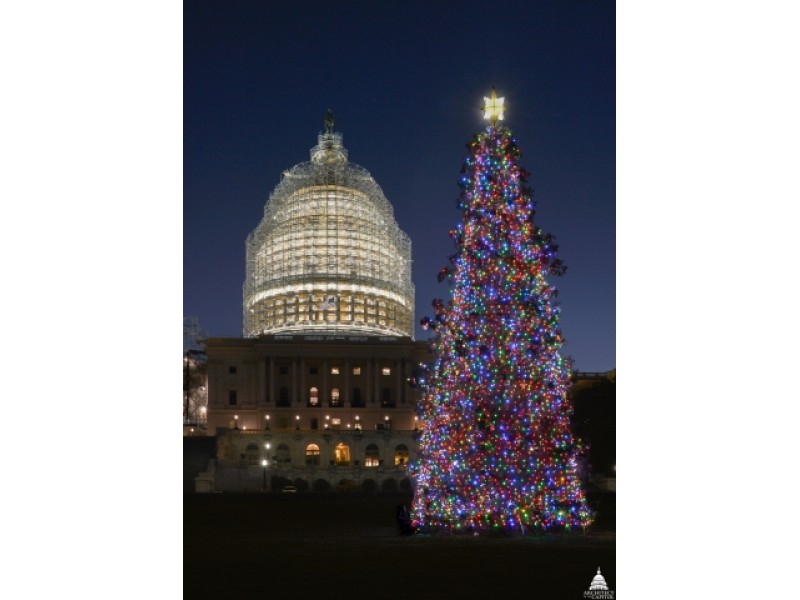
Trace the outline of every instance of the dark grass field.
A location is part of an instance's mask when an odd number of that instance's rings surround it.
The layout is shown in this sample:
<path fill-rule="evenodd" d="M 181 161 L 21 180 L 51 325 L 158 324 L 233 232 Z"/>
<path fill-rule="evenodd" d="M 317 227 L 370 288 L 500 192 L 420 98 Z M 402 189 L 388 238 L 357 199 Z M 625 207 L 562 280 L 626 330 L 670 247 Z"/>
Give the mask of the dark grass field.
<path fill-rule="evenodd" d="M 616 581 L 613 495 L 594 499 L 592 504 L 600 508 L 596 525 L 587 533 L 532 535 L 526 537 L 398 535 L 394 518 L 396 505 L 411 502 L 409 495 L 301 494 L 188 494 L 184 496 L 184 596 L 188 598 L 406 598 L 500 598 L 581 599 L 599 565 L 613 591 Z"/>

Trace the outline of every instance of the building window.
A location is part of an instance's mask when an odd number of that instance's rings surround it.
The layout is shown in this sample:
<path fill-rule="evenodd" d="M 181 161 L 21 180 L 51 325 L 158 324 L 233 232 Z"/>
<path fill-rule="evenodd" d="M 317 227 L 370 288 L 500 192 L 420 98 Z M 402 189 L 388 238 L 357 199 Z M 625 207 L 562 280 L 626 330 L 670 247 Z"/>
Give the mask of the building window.
<path fill-rule="evenodd" d="M 350 451 L 349 446 L 343 443 L 339 443 L 335 448 L 334 453 L 334 461 L 335 465 L 340 466 L 345 466 L 349 465 L 350 461 Z"/>
<path fill-rule="evenodd" d="M 306 465 L 319 465 L 320 457 L 320 447 L 316 444 L 309 444 L 306 448 Z"/>
<path fill-rule="evenodd" d="M 311 418 L 310 421 L 310 428 L 313 430 L 318 430 L 319 423 L 319 419 L 317 418 Z"/>
<path fill-rule="evenodd" d="M 340 393 L 338 388 L 332 388 L 331 393 L 330 402 L 330 406 L 341 406 L 340 401 Z"/>
<path fill-rule="evenodd" d="M 237 390 L 229 390 L 228 400 L 229 406 L 233 406 L 237 405 Z"/>
<path fill-rule="evenodd" d="M 333 429 L 337 429 L 337 430 L 341 428 L 341 419 L 339 418 L 334 418 L 332 419 L 331 420 L 331 425 Z"/>
<path fill-rule="evenodd" d="M 402 466 L 408 463 L 409 455 L 408 449 L 405 445 L 401 444 L 395 448 L 394 459 L 394 465 Z"/>
<path fill-rule="evenodd" d="M 361 367 L 354 367 L 352 371 L 353 375 L 356 376 L 360 376 L 361 374 Z"/>
<path fill-rule="evenodd" d="M 363 402 L 360 388 L 353 388 L 352 393 L 351 406 L 356 407 L 365 407 Z"/>
<path fill-rule="evenodd" d="M 382 391 L 382 405 L 385 407 L 391 407 L 393 406 L 391 389 L 388 387 L 384 387 Z"/>
<path fill-rule="evenodd" d="M 229 366 L 229 374 L 232 375 L 236 375 L 237 373 L 237 366 Z"/>
<path fill-rule="evenodd" d="M 260 462 L 260 451 L 258 445 L 254 444 L 249 444 L 246 449 L 246 459 L 248 465 L 258 465 Z"/>
<path fill-rule="evenodd" d="M 275 460 L 279 463 L 287 464 L 291 462 L 291 457 L 289 447 L 285 444 L 279 444 L 276 450 Z"/>
<path fill-rule="evenodd" d="M 279 395 L 278 406 L 285 407 L 290 406 L 289 391 L 287 387 L 281 387 L 279 390 Z"/>
<path fill-rule="evenodd" d="M 279 369 L 279 374 L 282 375 L 288 375 L 289 367 L 287 366 L 280 366 Z"/>
<path fill-rule="evenodd" d="M 317 375 L 318 373 L 318 367 L 310 367 L 309 370 L 310 375 Z"/>
<path fill-rule="evenodd" d="M 331 375 L 338 375 L 340 374 L 340 370 L 339 367 L 332 367 L 331 370 Z"/>
<path fill-rule="evenodd" d="M 314 387 L 311 387 L 309 393 L 309 398 L 308 402 L 309 406 L 318 406 L 319 402 L 318 395 L 318 388 Z"/>
<path fill-rule="evenodd" d="M 370 444 L 366 447 L 365 454 L 365 458 L 364 467 L 376 467 L 380 465 L 379 456 L 379 452 L 378 447 L 374 444 Z"/>
<path fill-rule="evenodd" d="M 387 367 L 383 367 L 382 370 L 382 375 L 387 376 L 391 375 L 391 368 Z"/>

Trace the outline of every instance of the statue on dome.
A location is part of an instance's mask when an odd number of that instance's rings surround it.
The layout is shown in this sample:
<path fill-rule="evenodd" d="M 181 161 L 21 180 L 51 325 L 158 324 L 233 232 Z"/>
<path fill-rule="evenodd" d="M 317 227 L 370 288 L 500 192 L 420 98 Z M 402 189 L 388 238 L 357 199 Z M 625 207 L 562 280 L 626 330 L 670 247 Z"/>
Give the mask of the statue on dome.
<path fill-rule="evenodd" d="M 334 121 L 334 117 L 332 109 L 328 109 L 326 113 L 324 122 L 325 128 L 327 134 L 333 134 Z"/>

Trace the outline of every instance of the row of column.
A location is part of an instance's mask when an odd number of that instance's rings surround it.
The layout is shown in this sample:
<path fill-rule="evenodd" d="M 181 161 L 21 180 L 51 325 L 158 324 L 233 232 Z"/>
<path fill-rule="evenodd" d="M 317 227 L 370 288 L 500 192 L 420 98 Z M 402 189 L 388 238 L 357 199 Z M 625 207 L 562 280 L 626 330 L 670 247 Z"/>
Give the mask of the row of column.
<path fill-rule="evenodd" d="M 408 311 L 396 302 L 373 296 L 357 297 L 353 295 L 335 297 L 335 306 L 327 310 L 321 310 L 317 307 L 328 298 L 328 296 L 316 301 L 312 295 L 302 298 L 298 294 L 293 301 L 286 300 L 280 305 L 265 302 L 256 309 L 264 312 L 263 324 L 269 328 L 285 325 L 291 316 L 297 322 L 303 322 L 306 316 L 310 322 L 342 322 L 346 324 L 356 322 L 356 306 L 363 309 L 358 315 L 360 321 L 368 325 L 380 325 L 382 317 L 384 322 L 383 327 L 406 330 Z M 368 298 L 373 298 L 372 303 L 368 303 Z M 379 314 L 382 307 L 385 314 Z"/>
<path fill-rule="evenodd" d="M 362 378 L 367 384 L 360 386 L 364 395 L 363 400 L 365 405 L 373 403 L 380 404 L 382 400 L 381 389 L 386 386 L 381 384 L 384 377 L 388 386 L 393 381 L 395 390 L 393 401 L 397 404 L 407 403 L 407 389 L 403 383 L 405 378 L 410 375 L 408 361 L 404 359 L 395 359 L 391 365 L 392 373 L 388 377 L 381 374 L 382 364 L 376 359 L 367 359 L 361 375 L 353 376 L 351 360 L 335 361 L 339 364 L 343 364 L 343 373 L 340 372 L 344 385 L 340 387 L 340 400 L 343 406 L 351 404 L 352 378 Z M 290 399 L 293 406 L 300 405 L 304 407 L 308 400 L 310 387 L 307 383 L 307 374 L 308 366 L 304 357 L 291 358 L 291 382 Z M 278 399 L 277 388 L 277 368 L 276 361 L 272 356 L 261 360 L 258 373 L 265 373 L 266 382 L 260 395 L 259 404 L 275 405 Z M 322 363 L 320 403 L 327 404 L 331 387 L 330 362 L 326 359 Z"/>

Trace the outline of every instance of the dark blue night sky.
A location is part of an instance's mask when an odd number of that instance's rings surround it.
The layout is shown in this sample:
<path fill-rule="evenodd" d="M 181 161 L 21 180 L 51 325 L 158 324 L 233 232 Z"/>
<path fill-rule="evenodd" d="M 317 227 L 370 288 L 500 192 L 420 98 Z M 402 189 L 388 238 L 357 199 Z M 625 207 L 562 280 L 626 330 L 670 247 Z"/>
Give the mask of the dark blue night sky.
<path fill-rule="evenodd" d="M 184 316 L 198 316 L 201 328 L 211 336 L 241 335 L 245 237 L 259 224 L 267 200 L 283 170 L 308 159 L 328 108 L 332 109 L 351 161 L 368 169 L 394 207 L 397 222 L 412 240 L 417 320 L 431 313 L 431 299 L 448 297 L 449 289 L 435 279 L 454 247 L 447 233 L 459 219 L 457 182 L 467 143 L 484 124 L 480 107 L 494 85 L 507 102 L 506 121 L 522 148 L 522 165 L 530 172 L 539 225 L 556 236 L 568 273 L 555 281 L 560 293 L 566 353 L 582 372 L 615 368 L 615 12 L 613 2 L 563 1 L 541 2 L 190 2 L 184 4 Z M 417 340 L 430 335 L 417 328 Z"/>

